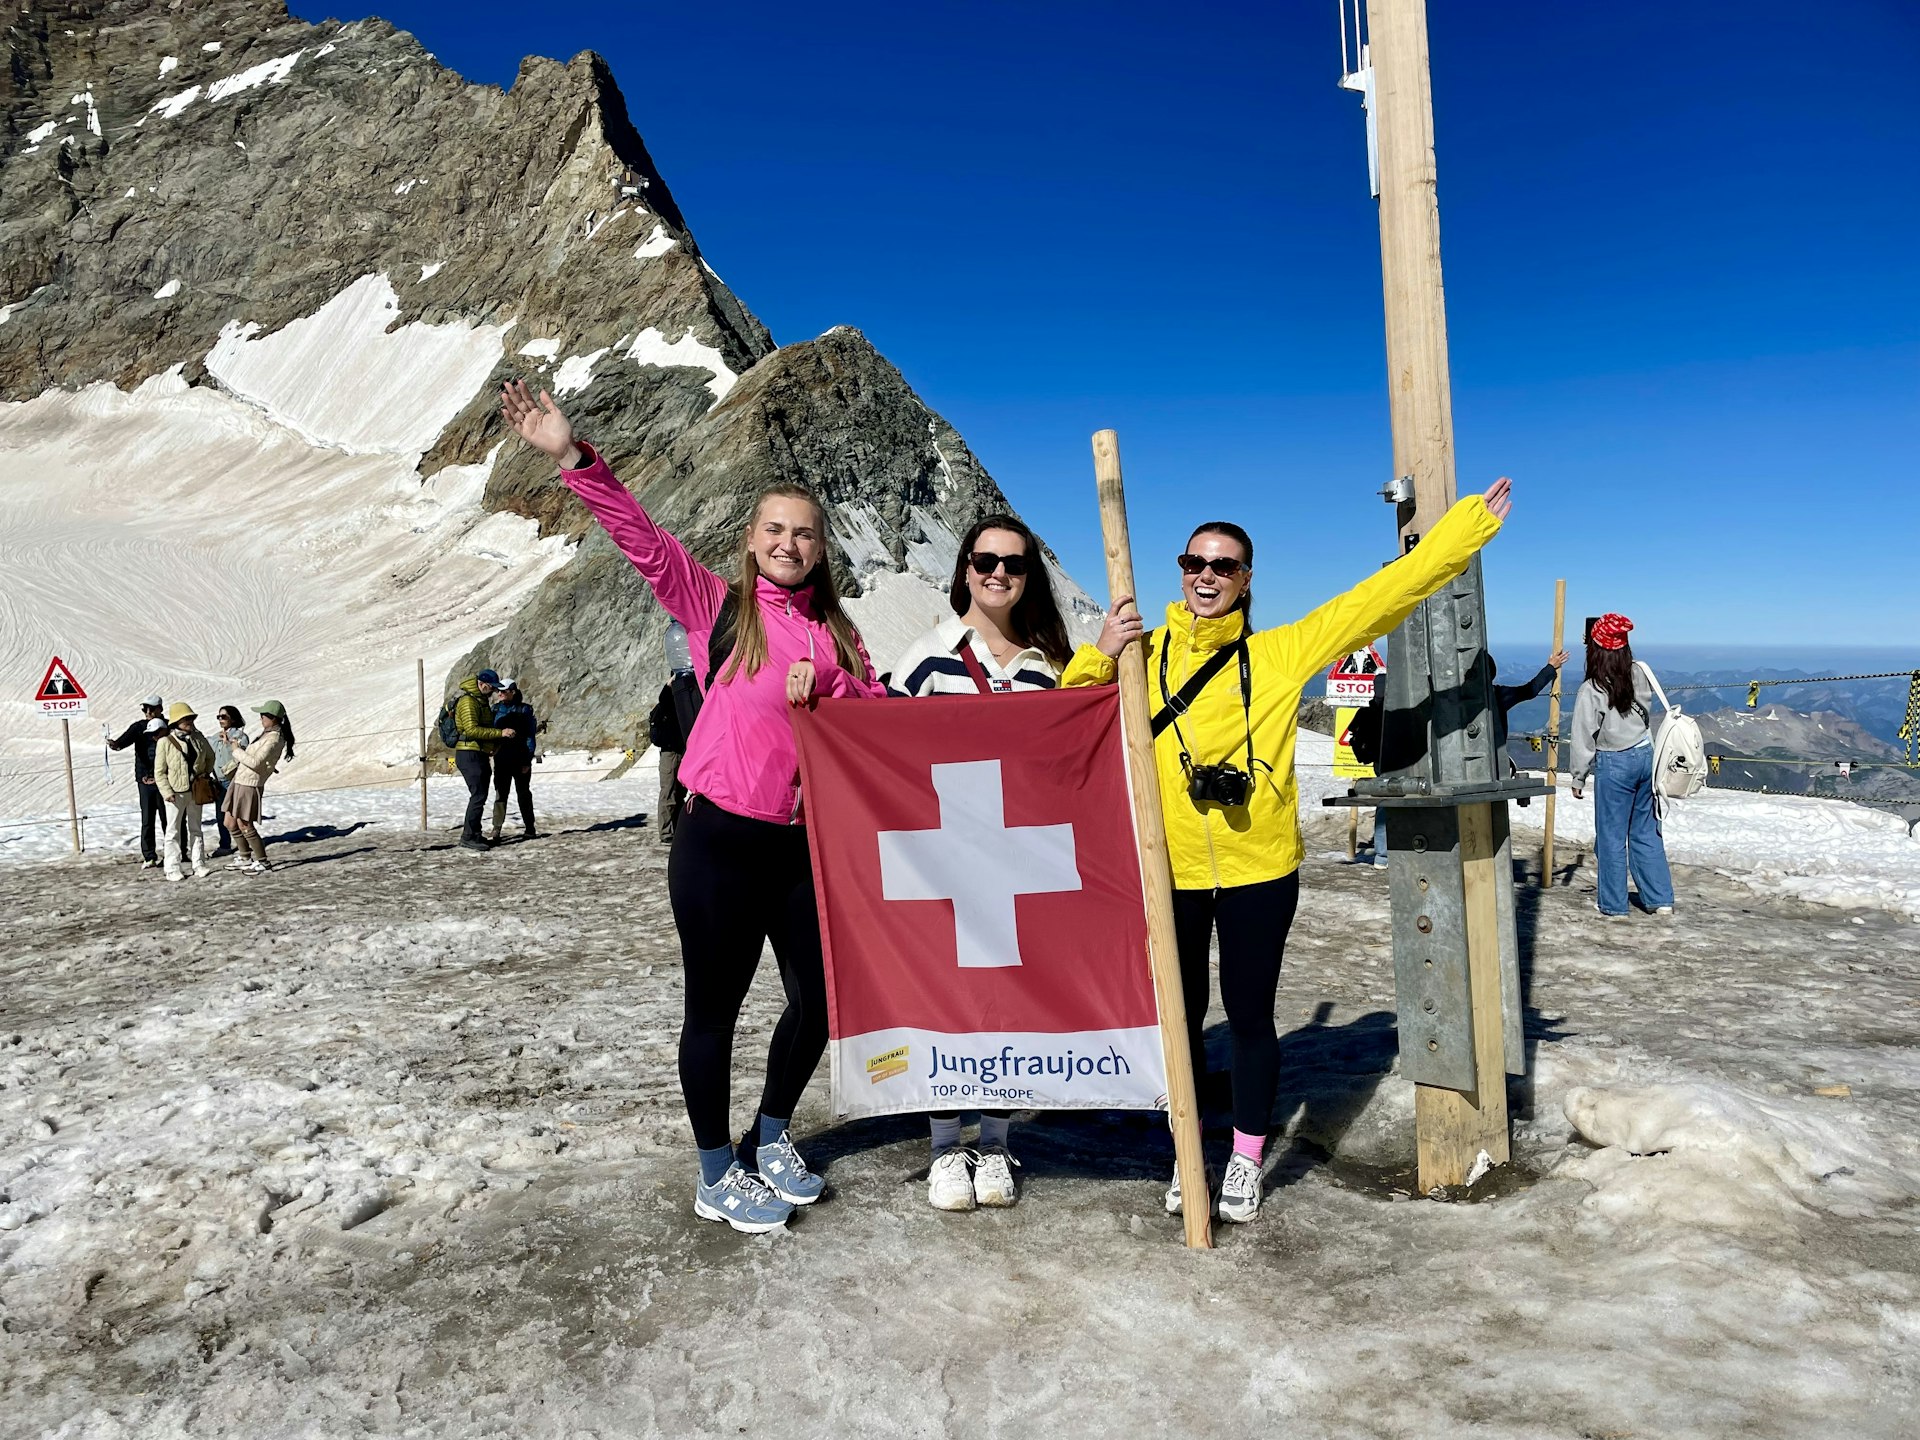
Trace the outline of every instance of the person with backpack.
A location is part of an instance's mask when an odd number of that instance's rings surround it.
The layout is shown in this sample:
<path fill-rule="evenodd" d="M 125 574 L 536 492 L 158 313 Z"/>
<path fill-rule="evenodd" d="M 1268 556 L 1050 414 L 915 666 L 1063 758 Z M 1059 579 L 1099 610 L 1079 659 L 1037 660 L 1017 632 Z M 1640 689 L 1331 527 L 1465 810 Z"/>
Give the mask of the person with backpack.
<path fill-rule="evenodd" d="M 1251 1222 L 1260 1208 L 1263 1153 L 1278 1085 L 1279 1049 L 1273 1011 L 1287 935 L 1297 909 L 1303 850 L 1293 756 L 1302 688 L 1340 657 L 1360 649 L 1397 626 L 1425 599 L 1462 573 L 1511 512 L 1511 481 L 1501 478 L 1482 496 L 1463 497 L 1408 552 L 1294 623 L 1256 632 L 1251 624 L 1253 542 L 1241 526 L 1221 520 L 1194 529 L 1181 556 L 1182 598 L 1166 607 L 1167 623 L 1145 639 L 1155 761 L 1173 876 L 1173 914 L 1196 1087 L 1205 1073 L 1203 1024 L 1208 1005 L 1211 940 L 1218 935 L 1220 989 L 1231 1037 L 1234 1148 L 1219 1191 L 1218 1213 L 1224 1221 Z M 1078 651 L 1061 684 L 1112 683 L 1123 647 L 1142 639 L 1142 620 L 1129 597 L 1118 597 L 1096 646 Z M 1180 1213 L 1183 1203 L 1177 1172 L 1165 1198 L 1168 1213 Z"/>
<path fill-rule="evenodd" d="M 1586 644 L 1586 674 L 1576 696 L 1571 724 L 1569 776 L 1574 799 L 1582 799 L 1589 782 L 1594 788 L 1595 859 L 1598 876 L 1597 909 L 1607 919 L 1629 919 L 1628 877 L 1630 871 L 1643 906 L 1657 915 L 1673 915 L 1675 898 L 1657 805 L 1655 744 L 1648 707 L 1659 686 L 1649 667 L 1634 660 L 1627 636 L 1634 626 L 1626 616 L 1609 612 L 1590 623 Z"/>
<path fill-rule="evenodd" d="M 168 729 L 160 736 L 155 755 L 155 788 L 169 807 L 171 818 L 162 849 L 165 879 L 178 883 L 186 878 L 188 863 L 195 878 L 204 878 L 209 875 L 202 823 L 202 806 L 215 798 L 213 775 L 216 759 L 212 745 L 197 731 L 197 716 L 190 705 L 177 701 L 167 713 Z"/>
<path fill-rule="evenodd" d="M 223 803 L 229 828 L 239 840 L 238 854 L 231 868 L 257 874 L 270 872 L 264 841 L 258 830 L 265 784 L 281 761 L 295 758 L 295 734 L 285 708 L 277 699 L 259 703 L 257 711 L 262 726 L 259 736 L 243 744 L 239 737 L 232 737 L 236 766 Z"/>
<path fill-rule="evenodd" d="M 680 1077 L 701 1166 L 693 1213 L 751 1233 L 776 1229 L 825 1190 L 790 1139 L 791 1116 L 828 1042 L 825 973 L 789 709 L 818 697 L 883 697 L 859 635 L 842 606 L 831 569 L 826 514 L 812 492 L 795 485 L 776 485 L 757 497 L 738 546 L 738 575 L 731 583 L 696 561 L 679 540 L 656 524 L 590 445 L 576 442 L 571 424 L 546 391 L 536 399 L 516 380 L 502 389 L 502 413 L 511 430 L 559 464 L 563 482 L 583 501 L 651 587 L 662 608 L 689 631 L 692 653 L 705 655 L 704 701 L 678 773 L 690 794 L 676 831 L 668 871 L 669 894 L 683 954 L 685 1014 L 679 1049 Z M 748 1170 L 730 1142 L 730 1069 L 735 1027 L 764 945 L 771 942 L 787 1001 L 771 1038 Z"/>
<path fill-rule="evenodd" d="M 500 843 L 510 791 L 515 793 L 523 826 L 523 841 L 538 839 L 530 787 L 539 727 L 537 717 L 513 678 L 501 677 L 493 700 L 493 722 L 505 737 L 495 747 L 493 762 L 494 797 L 489 842 Z"/>
<path fill-rule="evenodd" d="M 167 727 L 163 714 L 164 699 L 158 694 L 147 697 L 141 704 L 141 718 L 133 722 L 117 737 L 106 740 L 108 750 L 134 749 L 134 769 L 140 816 L 140 846 L 143 870 L 160 864 L 155 832 L 164 835 L 168 828 L 164 802 L 155 784 L 154 771 L 156 746 Z"/>
<path fill-rule="evenodd" d="M 1038 539 L 1019 519 L 999 513 L 977 521 L 962 540 L 947 597 L 954 615 L 913 640 L 884 679 L 890 691 L 910 696 L 1003 694 L 1054 688 L 1074 652 L 1055 601 Z M 977 1145 L 971 1149 L 961 1143 L 961 1111 L 930 1114 L 932 1160 L 928 1178 L 928 1201 L 934 1209 L 949 1211 L 1010 1207 L 1018 1201 L 1017 1162 L 1010 1149 L 1011 1111 L 982 1111 Z M 982 707 L 982 725 L 993 724 L 994 706 Z"/>
<path fill-rule="evenodd" d="M 444 704 L 436 725 L 440 738 L 453 752 L 455 764 L 469 791 L 459 846 L 464 849 L 486 852 L 492 848 L 480 829 L 491 783 L 494 754 L 501 741 L 517 737 L 512 727 L 498 727 L 492 723 L 492 701 L 500 686 L 499 676 L 490 668 L 460 681 L 455 695 Z"/>

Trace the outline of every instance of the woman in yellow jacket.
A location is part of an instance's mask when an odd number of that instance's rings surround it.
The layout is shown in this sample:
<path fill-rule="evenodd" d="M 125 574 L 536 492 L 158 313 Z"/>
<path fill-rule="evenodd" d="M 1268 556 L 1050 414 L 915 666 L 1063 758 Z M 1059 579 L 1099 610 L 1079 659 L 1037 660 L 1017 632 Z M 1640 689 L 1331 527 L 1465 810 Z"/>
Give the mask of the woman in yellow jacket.
<path fill-rule="evenodd" d="M 1167 606 L 1167 624 L 1145 636 L 1150 707 L 1158 713 L 1217 652 L 1228 652 L 1188 705 L 1155 739 L 1155 759 L 1173 873 L 1175 922 L 1195 1078 L 1204 1076 L 1203 1021 L 1208 1007 L 1209 944 L 1217 930 L 1221 995 L 1231 1034 L 1234 1153 L 1222 1181 L 1218 1214 L 1229 1221 L 1250 1221 L 1259 1209 L 1262 1153 L 1277 1089 L 1279 1048 L 1273 1010 L 1285 943 L 1298 902 L 1298 869 L 1303 858 L 1294 763 L 1298 706 L 1303 687 L 1337 660 L 1392 630 L 1428 597 L 1462 573 L 1511 511 L 1511 482 L 1502 478 L 1485 495 L 1462 499 L 1405 555 L 1292 624 L 1256 631 L 1250 625 L 1253 544 L 1243 529 L 1226 521 L 1200 525 L 1180 557 L 1183 599 Z M 1129 597 L 1119 598 L 1096 646 L 1082 647 L 1060 680 L 1063 686 L 1111 683 L 1124 646 L 1142 638 L 1142 622 Z M 1178 1173 L 1166 1196 L 1169 1213 L 1180 1213 Z"/>

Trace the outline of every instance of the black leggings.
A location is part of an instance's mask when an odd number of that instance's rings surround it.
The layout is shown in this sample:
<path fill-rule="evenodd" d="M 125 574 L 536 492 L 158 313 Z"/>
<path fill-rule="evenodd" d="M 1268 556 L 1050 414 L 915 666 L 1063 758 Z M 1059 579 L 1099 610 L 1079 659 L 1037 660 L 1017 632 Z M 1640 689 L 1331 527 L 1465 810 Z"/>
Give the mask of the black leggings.
<path fill-rule="evenodd" d="M 1174 890 L 1173 909 L 1195 1085 L 1205 1076 L 1203 1029 L 1209 998 L 1209 942 L 1217 927 L 1221 999 L 1230 1025 L 1233 1126 L 1246 1134 L 1266 1134 L 1278 1086 L 1279 1044 L 1273 1013 L 1285 944 L 1298 905 L 1299 881 L 1297 872 L 1277 880 L 1214 890 Z"/>
<path fill-rule="evenodd" d="M 535 831 L 534 809 L 530 791 L 531 760 L 522 760 L 516 763 L 496 755 L 492 782 L 496 802 L 503 805 L 508 801 L 510 791 L 517 795 L 518 807 L 524 830 L 530 834 Z"/>
<path fill-rule="evenodd" d="M 734 1030 L 766 941 L 772 944 L 787 1002 L 770 1041 L 760 1113 L 777 1118 L 790 1118 L 825 1049 L 828 1033 L 826 986 L 816 906 L 805 829 L 737 816 L 702 797 L 690 797 L 677 823 L 668 869 L 669 892 L 683 956 L 685 1013 L 679 1048 L 679 1075 L 697 1146 L 708 1150 L 730 1143 L 730 1076 Z"/>

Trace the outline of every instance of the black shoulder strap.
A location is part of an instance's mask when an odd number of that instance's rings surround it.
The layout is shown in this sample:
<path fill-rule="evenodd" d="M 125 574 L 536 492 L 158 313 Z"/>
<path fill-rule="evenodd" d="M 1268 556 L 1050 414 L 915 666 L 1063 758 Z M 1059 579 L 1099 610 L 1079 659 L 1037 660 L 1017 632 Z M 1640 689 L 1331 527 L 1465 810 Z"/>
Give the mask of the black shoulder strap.
<path fill-rule="evenodd" d="M 717 615 L 709 638 L 707 671 L 702 689 L 710 689 L 715 679 L 733 651 L 737 633 L 738 607 L 735 592 L 730 587 Z"/>
<path fill-rule="evenodd" d="M 1193 702 L 1214 676 L 1246 649 L 1246 642 L 1242 638 L 1218 650 L 1189 676 L 1178 692 L 1167 698 L 1165 704 L 1152 718 L 1150 729 L 1153 736 L 1157 737 L 1180 715 L 1185 714 Z M 1163 647 L 1162 662 L 1162 688 L 1165 695 L 1165 651 Z"/>

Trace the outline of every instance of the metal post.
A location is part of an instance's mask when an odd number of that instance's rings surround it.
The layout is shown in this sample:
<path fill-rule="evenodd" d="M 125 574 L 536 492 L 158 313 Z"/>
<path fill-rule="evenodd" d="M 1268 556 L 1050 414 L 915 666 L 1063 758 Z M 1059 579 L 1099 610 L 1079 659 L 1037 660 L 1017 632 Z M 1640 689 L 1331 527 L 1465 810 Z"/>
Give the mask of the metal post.
<path fill-rule="evenodd" d="M 62 717 L 62 730 L 66 788 L 69 807 L 73 851 L 76 855 L 82 853 L 82 844 L 73 768 L 69 720 Z"/>

